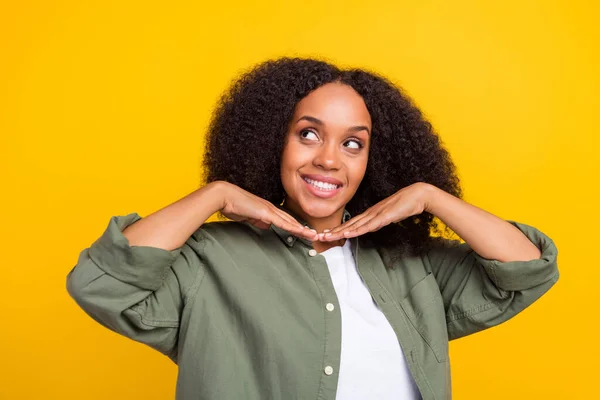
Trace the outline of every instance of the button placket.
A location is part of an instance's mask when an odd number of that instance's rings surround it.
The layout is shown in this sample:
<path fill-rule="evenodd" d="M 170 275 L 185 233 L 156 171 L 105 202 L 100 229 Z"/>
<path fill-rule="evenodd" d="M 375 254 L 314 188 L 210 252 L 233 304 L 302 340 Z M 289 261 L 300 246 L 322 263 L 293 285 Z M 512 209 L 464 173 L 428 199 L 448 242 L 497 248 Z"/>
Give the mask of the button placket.
<path fill-rule="evenodd" d="M 338 377 L 336 369 L 339 365 L 341 350 L 341 317 L 340 313 L 335 311 L 338 306 L 334 301 L 336 294 L 325 257 L 318 257 L 319 253 L 316 249 L 312 248 L 311 243 L 307 243 L 308 246 L 304 248 L 304 253 L 307 257 L 306 261 L 307 265 L 311 270 L 318 288 L 320 299 L 320 304 L 324 319 L 323 331 L 324 335 L 323 340 L 323 357 L 321 360 L 321 370 L 324 377 L 319 388 L 319 398 L 330 398 L 335 393 Z"/>

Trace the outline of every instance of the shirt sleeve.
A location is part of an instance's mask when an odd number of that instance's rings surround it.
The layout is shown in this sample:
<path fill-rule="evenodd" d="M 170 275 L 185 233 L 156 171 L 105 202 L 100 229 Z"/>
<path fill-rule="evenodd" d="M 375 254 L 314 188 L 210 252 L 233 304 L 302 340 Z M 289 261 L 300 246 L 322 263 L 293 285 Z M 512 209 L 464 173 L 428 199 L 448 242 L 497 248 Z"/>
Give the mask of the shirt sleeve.
<path fill-rule="evenodd" d="M 81 251 L 77 263 L 67 276 L 67 291 L 84 311 L 96 321 L 113 331 L 139 342 L 144 343 L 168 356 L 176 363 L 177 355 L 177 342 L 181 313 L 187 297 L 199 286 L 204 271 L 198 254 L 201 244 L 194 235 L 180 248 L 170 251 L 154 247 L 140 246 L 130 246 L 128 240 L 121 232 L 127 227 L 142 218 L 136 213 L 112 217 L 104 233 L 88 248 Z"/>
<path fill-rule="evenodd" d="M 552 240 L 536 228 L 512 221 L 508 221 L 520 230 L 541 252 L 540 258 L 528 261 L 518 261 L 504 262 L 486 259 L 477 254 L 468 244 L 455 241 L 443 240 L 426 254 L 425 259 L 436 279 L 444 302 L 449 339 L 456 339 L 497 325 L 511 318 L 529 306 L 551 288 L 559 277 L 557 262 L 557 248 Z"/>

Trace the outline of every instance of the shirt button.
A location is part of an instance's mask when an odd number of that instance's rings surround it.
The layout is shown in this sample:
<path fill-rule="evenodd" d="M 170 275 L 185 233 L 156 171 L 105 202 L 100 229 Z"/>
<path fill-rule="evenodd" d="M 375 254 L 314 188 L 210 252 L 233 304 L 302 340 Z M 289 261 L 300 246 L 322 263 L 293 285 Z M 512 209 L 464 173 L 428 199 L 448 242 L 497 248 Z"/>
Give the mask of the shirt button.
<path fill-rule="evenodd" d="M 293 239 L 293 238 L 292 236 L 288 236 L 286 240 L 287 240 L 288 243 L 292 243 Z"/>
<path fill-rule="evenodd" d="M 333 372 L 333 368 L 330 366 L 326 366 L 324 369 L 325 374 L 328 375 L 332 375 Z"/>
<path fill-rule="evenodd" d="M 333 311 L 335 308 L 334 304 L 330 303 L 327 303 L 326 305 L 326 309 L 329 311 Z"/>
<path fill-rule="evenodd" d="M 317 255 L 317 251 L 315 249 L 311 249 L 310 251 L 309 249 L 309 254 L 312 258 L 313 257 Z"/>

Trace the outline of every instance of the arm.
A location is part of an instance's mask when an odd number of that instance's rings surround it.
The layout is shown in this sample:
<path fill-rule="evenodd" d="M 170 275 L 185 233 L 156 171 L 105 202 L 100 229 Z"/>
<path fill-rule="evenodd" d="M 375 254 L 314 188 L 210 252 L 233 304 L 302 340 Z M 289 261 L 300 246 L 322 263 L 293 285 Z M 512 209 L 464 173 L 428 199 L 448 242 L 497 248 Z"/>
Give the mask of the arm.
<path fill-rule="evenodd" d="M 223 208 L 222 188 L 217 184 L 210 184 L 202 188 L 156 212 L 147 216 L 124 229 L 123 233 L 131 246 L 143 246 L 154 247 L 170 251 L 180 248 L 195 231 L 213 214 Z"/>
<path fill-rule="evenodd" d="M 558 279 L 557 248 L 550 238 L 535 228 L 519 223 L 505 221 L 436 188 L 428 187 L 425 197 L 425 209 L 440 219 L 460 236 L 466 243 L 442 240 L 424 256 L 424 260 L 436 278 L 444 302 L 449 338 L 454 339 L 500 324 L 522 311 L 545 293 Z"/>
<path fill-rule="evenodd" d="M 484 258 L 497 260 L 502 262 L 517 261 L 525 261 L 537 259 L 541 256 L 540 250 L 515 226 L 487 212 L 441 190 L 431 185 L 424 185 L 425 197 L 425 210 L 437 217 L 455 232 L 479 255 Z"/>
<path fill-rule="evenodd" d="M 143 219 L 136 213 L 111 218 L 105 232 L 91 246 L 80 253 L 78 263 L 67 276 L 67 290 L 81 308 L 90 316 L 105 327 L 136 341 L 144 343 L 168 356 L 176 362 L 176 347 L 181 313 L 187 295 L 200 285 L 204 272 L 200 259 L 201 242 L 198 236 L 191 236 L 219 206 L 214 185 L 205 187 Z"/>
<path fill-rule="evenodd" d="M 77 264 L 67 276 L 67 291 L 87 314 L 106 327 L 129 338 L 149 345 L 176 360 L 176 349 L 181 315 L 186 299 L 198 290 L 204 276 L 204 267 L 201 260 L 202 245 L 200 226 L 214 213 L 220 210 L 237 220 L 244 220 L 261 227 L 267 227 L 272 223 L 290 231 L 309 237 L 314 234 L 285 213 L 266 201 L 233 185 L 223 182 L 214 182 L 144 218 L 134 213 L 124 216 L 112 217 L 104 234 L 88 248 L 81 252 Z"/>
<path fill-rule="evenodd" d="M 433 186 L 425 183 L 415 183 L 386 198 L 366 211 L 327 233 L 319 234 L 320 239 L 328 241 L 358 236 L 378 229 L 390 223 L 401 221 L 407 217 L 427 211 L 440 219 L 467 242 L 463 243 L 438 238 L 434 240 L 434 245 L 423 257 L 426 269 L 434 275 L 444 302 L 449 337 L 453 339 L 485 329 L 507 320 L 527 307 L 548 290 L 558 280 L 557 250 L 552 240 L 537 229 L 523 224 L 504 221 Z"/>

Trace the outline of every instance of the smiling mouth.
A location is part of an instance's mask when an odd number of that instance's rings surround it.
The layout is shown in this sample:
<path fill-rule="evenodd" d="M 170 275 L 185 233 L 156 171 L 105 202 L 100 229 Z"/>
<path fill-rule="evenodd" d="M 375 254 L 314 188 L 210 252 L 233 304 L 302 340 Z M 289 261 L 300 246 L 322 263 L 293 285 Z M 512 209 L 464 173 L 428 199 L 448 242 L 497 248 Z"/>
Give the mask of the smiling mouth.
<path fill-rule="evenodd" d="M 327 192 L 329 191 L 333 191 L 341 187 L 343 185 L 338 185 L 326 182 L 319 181 L 315 180 L 305 177 L 302 179 L 310 185 L 319 190 Z"/>

